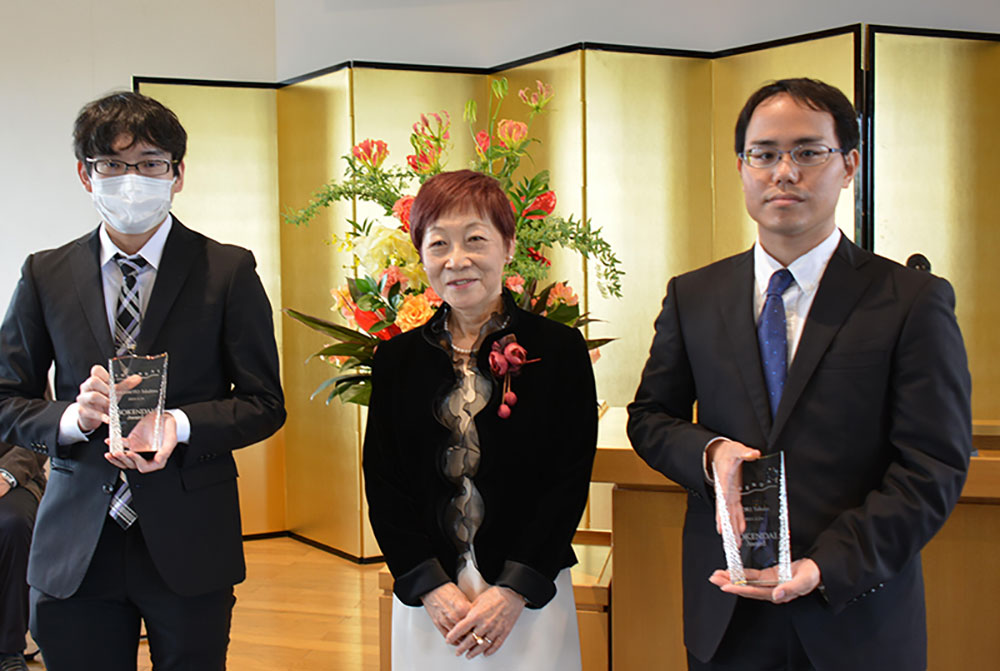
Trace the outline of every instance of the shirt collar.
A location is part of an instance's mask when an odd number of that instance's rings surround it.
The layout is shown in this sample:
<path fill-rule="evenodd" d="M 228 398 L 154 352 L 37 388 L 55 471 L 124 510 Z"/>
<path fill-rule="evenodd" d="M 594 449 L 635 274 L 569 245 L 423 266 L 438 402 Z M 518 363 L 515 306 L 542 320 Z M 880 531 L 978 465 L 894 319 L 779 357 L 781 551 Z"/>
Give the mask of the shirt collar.
<path fill-rule="evenodd" d="M 156 231 L 135 256 L 141 256 L 154 270 L 158 270 L 161 260 L 166 240 L 172 226 L 172 215 L 169 214 Z M 100 262 L 102 268 L 118 253 L 126 257 L 130 256 L 118 248 L 107 233 L 104 222 L 99 226 L 99 235 L 101 251 Z"/>
<path fill-rule="evenodd" d="M 817 287 L 828 264 L 840 241 L 841 234 L 840 229 L 835 227 L 831 234 L 815 247 L 794 260 L 788 267 L 797 286 L 806 294 L 813 292 Z M 758 295 L 765 292 L 772 274 L 783 267 L 781 263 L 765 251 L 758 240 L 754 246 L 754 257 L 755 279 Z"/>

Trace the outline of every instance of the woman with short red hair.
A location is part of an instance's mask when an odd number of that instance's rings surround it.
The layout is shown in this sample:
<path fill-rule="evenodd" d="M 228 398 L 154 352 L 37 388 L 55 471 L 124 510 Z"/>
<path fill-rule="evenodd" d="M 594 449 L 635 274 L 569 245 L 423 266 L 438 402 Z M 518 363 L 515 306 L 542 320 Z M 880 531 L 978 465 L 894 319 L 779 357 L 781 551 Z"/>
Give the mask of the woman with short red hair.
<path fill-rule="evenodd" d="M 473 657 L 477 668 L 552 671 L 578 671 L 581 667 L 575 608 L 569 568 L 577 561 L 570 544 L 586 502 L 596 445 L 597 407 L 593 375 L 585 341 L 576 330 L 520 309 L 503 286 L 503 271 L 515 251 L 515 220 L 506 195 L 493 177 L 467 170 L 435 175 L 423 185 L 410 211 L 411 237 L 422 258 L 431 286 L 445 302 L 428 324 L 382 343 L 375 356 L 364 455 L 364 473 L 372 526 L 394 579 L 392 654 L 395 669 L 465 669 Z"/>

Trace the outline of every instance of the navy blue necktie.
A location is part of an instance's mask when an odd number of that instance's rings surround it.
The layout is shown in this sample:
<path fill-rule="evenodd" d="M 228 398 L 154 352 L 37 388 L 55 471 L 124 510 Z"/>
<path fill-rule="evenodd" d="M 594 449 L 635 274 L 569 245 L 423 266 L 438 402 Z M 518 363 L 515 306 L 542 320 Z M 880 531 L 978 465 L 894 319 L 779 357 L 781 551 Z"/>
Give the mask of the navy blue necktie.
<path fill-rule="evenodd" d="M 782 296 L 793 281 L 793 276 L 787 268 L 782 268 L 771 276 L 766 292 L 766 299 L 759 320 L 757 330 L 766 388 L 768 392 L 771 412 L 773 419 L 779 405 L 787 373 L 787 337 L 785 311 Z"/>

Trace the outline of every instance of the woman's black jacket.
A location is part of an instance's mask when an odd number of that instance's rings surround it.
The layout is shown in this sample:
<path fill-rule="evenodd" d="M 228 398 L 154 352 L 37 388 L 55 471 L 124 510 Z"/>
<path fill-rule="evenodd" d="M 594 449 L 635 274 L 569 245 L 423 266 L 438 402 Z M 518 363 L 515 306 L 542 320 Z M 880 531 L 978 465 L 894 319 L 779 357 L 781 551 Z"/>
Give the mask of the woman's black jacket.
<path fill-rule="evenodd" d="M 505 291 L 504 300 L 510 319 L 507 327 L 488 336 L 478 350 L 477 365 L 495 383 L 489 404 L 475 417 L 482 457 L 474 481 L 485 502 L 485 517 L 473 542 L 478 568 L 488 583 L 510 587 L 527 599 L 529 607 L 542 608 L 555 594 L 554 580 L 561 569 L 577 563 L 570 544 L 587 499 L 597 436 L 597 406 L 594 379 L 586 344 L 579 331 L 519 309 Z M 442 527 L 442 511 L 457 488 L 443 476 L 440 464 L 452 432 L 437 420 L 436 406 L 456 382 L 450 355 L 438 345 L 448 307 L 444 305 L 426 325 L 380 344 L 374 359 L 371 397 L 364 445 L 363 466 L 370 521 L 395 582 L 394 593 L 405 605 L 420 606 L 420 596 L 455 578 L 458 550 Z M 488 358 L 492 343 L 510 332 L 527 351 L 528 358 L 540 360 L 526 365 L 510 384 L 518 399 L 508 420 L 497 416 L 502 383 L 490 373 Z"/>

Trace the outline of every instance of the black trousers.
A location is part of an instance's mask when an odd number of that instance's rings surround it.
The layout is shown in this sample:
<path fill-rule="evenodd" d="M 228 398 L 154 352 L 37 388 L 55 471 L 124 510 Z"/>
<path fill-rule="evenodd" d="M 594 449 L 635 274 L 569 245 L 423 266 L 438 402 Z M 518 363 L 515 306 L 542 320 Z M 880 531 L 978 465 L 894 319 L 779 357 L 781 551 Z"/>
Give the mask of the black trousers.
<path fill-rule="evenodd" d="M 136 671 L 140 619 L 145 622 L 154 671 L 221 671 L 225 669 L 232 610 L 235 600 L 232 587 L 206 594 L 187 597 L 176 594 L 165 584 L 154 565 L 143 538 L 140 519 L 126 531 L 108 517 L 90 566 L 78 591 L 68 599 L 59 599 L 31 589 L 32 631 L 49 671 Z"/>
<path fill-rule="evenodd" d="M 30 491 L 17 487 L 0 498 L 0 654 L 21 653 L 25 647 L 25 638 L 28 628 L 28 588 L 26 577 L 32 531 L 38 502 Z"/>
<path fill-rule="evenodd" d="M 805 651 L 791 621 L 792 609 L 768 602 L 739 598 L 733 616 L 714 657 L 709 662 L 702 662 L 688 653 L 688 671 L 813 671 L 814 668 Z"/>

